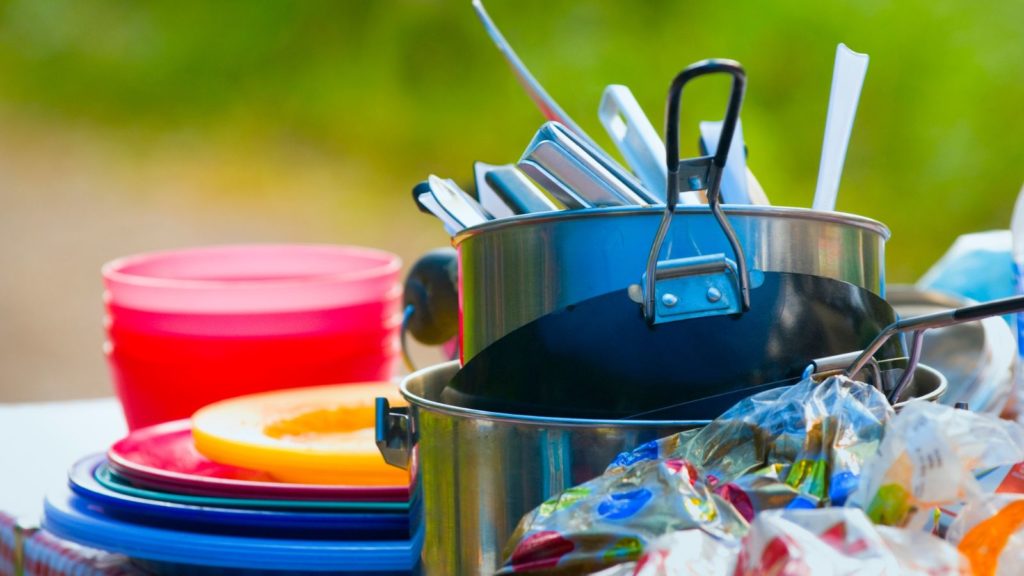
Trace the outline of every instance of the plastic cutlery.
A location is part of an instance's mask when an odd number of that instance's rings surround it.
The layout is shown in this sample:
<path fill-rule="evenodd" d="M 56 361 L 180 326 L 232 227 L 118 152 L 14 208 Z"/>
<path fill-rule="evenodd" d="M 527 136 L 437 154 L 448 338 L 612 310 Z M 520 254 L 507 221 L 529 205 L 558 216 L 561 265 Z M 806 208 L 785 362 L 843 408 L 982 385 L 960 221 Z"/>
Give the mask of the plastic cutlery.
<path fill-rule="evenodd" d="M 433 215 L 441 221 L 446 231 L 450 236 L 454 236 L 464 227 L 461 222 L 451 217 L 446 210 L 443 209 L 435 199 L 430 191 L 428 182 L 421 182 L 414 187 L 412 194 L 415 202 L 420 211 L 424 213 Z"/>
<path fill-rule="evenodd" d="M 838 44 L 825 127 L 825 132 L 816 190 L 812 206 L 814 210 L 834 211 L 845 158 L 860 96 L 869 61 L 869 55 L 853 52 L 844 44 Z"/>
<path fill-rule="evenodd" d="M 431 174 L 427 181 L 416 186 L 413 190 L 413 196 L 420 208 L 436 216 L 443 222 L 446 229 L 450 235 L 454 235 L 465 228 L 484 223 L 490 219 L 486 211 L 482 209 L 476 201 L 452 182 L 444 180 Z"/>
<path fill-rule="evenodd" d="M 486 177 L 488 173 L 500 166 L 479 162 L 474 163 L 473 167 L 477 198 L 482 208 L 492 215 L 496 219 L 510 217 L 515 215 L 516 213 L 493 188 L 492 184 L 488 181 Z"/>
<path fill-rule="evenodd" d="M 665 148 L 654 127 L 643 111 L 629 88 L 623 85 L 609 85 L 603 93 L 598 113 L 600 120 L 614 143 L 644 186 L 653 193 L 659 193 L 666 188 L 667 171 L 665 163 Z"/>

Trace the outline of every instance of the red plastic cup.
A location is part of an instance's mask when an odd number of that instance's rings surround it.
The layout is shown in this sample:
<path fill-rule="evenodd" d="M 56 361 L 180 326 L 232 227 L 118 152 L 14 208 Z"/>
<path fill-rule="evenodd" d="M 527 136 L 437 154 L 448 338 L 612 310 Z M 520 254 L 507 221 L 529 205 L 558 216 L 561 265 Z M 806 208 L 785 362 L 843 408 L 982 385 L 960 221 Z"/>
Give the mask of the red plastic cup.
<path fill-rule="evenodd" d="M 385 252 L 353 247 L 313 245 L 253 245 L 203 248 L 150 253 L 116 260 L 104 266 L 107 342 L 104 346 L 115 387 L 130 429 L 190 416 L 197 408 L 225 398 L 282 388 L 391 379 L 397 366 L 400 316 L 399 257 Z"/>
<path fill-rule="evenodd" d="M 143 334 L 231 336 L 251 336 L 320 333 L 328 334 L 378 331 L 400 316 L 401 306 L 401 292 L 396 285 L 394 292 L 382 300 L 347 306 L 288 312 L 193 313 L 169 312 L 157 312 L 127 308 L 108 301 L 106 307 L 106 327 Z"/>
<path fill-rule="evenodd" d="M 200 407 L 226 398 L 292 387 L 301 387 L 338 382 L 385 381 L 392 377 L 396 368 L 398 357 L 394 351 L 375 355 L 342 356 L 313 363 L 274 362 L 258 355 L 231 355 L 210 363 L 197 362 L 186 359 L 176 363 L 154 361 L 119 353 L 116 348 L 108 349 L 107 360 L 130 430 L 194 413 Z M 224 370 L 230 364 L 238 368 Z"/>

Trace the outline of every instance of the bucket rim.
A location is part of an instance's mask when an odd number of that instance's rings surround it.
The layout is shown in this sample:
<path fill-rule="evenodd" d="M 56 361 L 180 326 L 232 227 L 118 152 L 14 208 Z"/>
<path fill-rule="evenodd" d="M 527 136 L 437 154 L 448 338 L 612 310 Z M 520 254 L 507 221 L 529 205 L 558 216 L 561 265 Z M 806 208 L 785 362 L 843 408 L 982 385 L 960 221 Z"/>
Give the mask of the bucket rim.
<path fill-rule="evenodd" d="M 697 428 L 710 424 L 713 420 L 650 420 L 616 419 L 592 419 L 514 414 L 481 410 L 457 406 L 426 398 L 409 389 L 410 383 L 424 379 L 434 373 L 458 369 L 459 363 L 456 359 L 422 368 L 403 377 L 400 383 L 400 392 L 410 405 L 446 415 L 517 424 L 532 424 L 556 427 L 591 428 L 629 426 L 643 428 L 655 427 L 664 428 Z M 934 368 L 922 363 L 918 363 L 918 369 L 931 375 L 937 382 L 936 387 L 923 395 L 898 402 L 893 405 L 894 411 L 899 411 L 910 402 L 917 401 L 938 402 L 948 389 L 948 381 L 944 375 Z"/>
<path fill-rule="evenodd" d="M 410 390 L 409 384 L 427 377 L 434 373 L 458 368 L 459 364 L 457 359 L 419 369 L 403 378 L 400 384 L 400 392 L 410 405 L 447 415 L 492 421 L 522 424 L 534 424 L 555 427 L 589 428 L 618 427 L 624 426 L 646 428 L 650 427 L 663 428 L 696 428 L 709 424 L 712 420 L 642 420 L 620 419 L 592 419 L 528 415 L 494 412 L 456 406 L 427 398 Z"/>

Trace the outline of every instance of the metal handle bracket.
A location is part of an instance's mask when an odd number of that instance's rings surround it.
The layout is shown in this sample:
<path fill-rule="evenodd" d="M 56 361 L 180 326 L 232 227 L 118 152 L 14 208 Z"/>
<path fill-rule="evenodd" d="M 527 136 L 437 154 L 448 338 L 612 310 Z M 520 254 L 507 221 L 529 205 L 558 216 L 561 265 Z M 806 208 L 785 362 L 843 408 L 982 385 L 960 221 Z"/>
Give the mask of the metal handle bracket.
<path fill-rule="evenodd" d="M 399 468 L 408 469 L 411 449 L 414 441 L 408 407 L 391 407 L 387 398 L 379 397 L 375 401 L 376 414 L 375 429 L 375 442 L 386 463 Z"/>
<path fill-rule="evenodd" d="M 714 162 L 712 156 L 705 156 L 695 158 L 680 160 L 678 164 L 677 180 L 678 178 L 677 191 L 680 193 L 704 190 L 708 188 L 708 183 L 711 182 L 718 170 Z"/>
<path fill-rule="evenodd" d="M 737 265 L 723 254 L 714 254 L 658 262 L 655 271 L 655 302 L 653 323 L 657 324 L 672 321 L 741 312 L 742 301 L 737 286 Z"/>

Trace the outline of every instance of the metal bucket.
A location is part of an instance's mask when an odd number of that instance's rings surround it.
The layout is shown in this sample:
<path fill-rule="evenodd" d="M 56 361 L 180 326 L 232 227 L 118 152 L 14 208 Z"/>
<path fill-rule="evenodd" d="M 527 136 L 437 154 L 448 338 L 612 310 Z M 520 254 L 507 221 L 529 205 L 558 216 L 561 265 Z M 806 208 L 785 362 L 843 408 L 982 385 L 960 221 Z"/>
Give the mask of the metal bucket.
<path fill-rule="evenodd" d="M 400 387 L 409 408 L 390 408 L 384 398 L 377 401 L 377 440 L 387 463 L 409 469 L 422 495 L 425 537 L 421 563 L 426 574 L 491 574 L 501 565 L 503 547 L 522 516 L 555 494 L 600 475 L 616 455 L 646 442 L 707 423 L 703 421 L 636 421 L 554 418 L 476 411 L 440 402 L 441 392 L 459 367 L 455 361 L 420 370 L 406 377 Z M 906 396 L 935 400 L 945 388 L 945 379 L 934 370 L 920 364 Z"/>
<path fill-rule="evenodd" d="M 646 442 L 707 423 L 703 421 L 624 421 L 550 418 L 477 411 L 440 402 L 441 392 L 459 367 L 455 361 L 420 370 L 405 378 L 400 389 L 410 408 L 385 408 L 378 399 L 378 444 L 383 430 L 389 438 L 382 452 L 389 463 L 410 469 L 422 492 L 425 537 L 422 558 L 426 574 L 491 574 L 502 564 L 501 551 L 522 515 L 553 495 L 600 475 L 616 455 Z"/>
<path fill-rule="evenodd" d="M 620 207 L 527 215 L 504 219 L 464 230 L 452 240 L 458 252 L 462 362 L 466 363 L 480 351 L 503 336 L 551 312 L 611 292 L 641 284 L 664 210 L 660 208 Z M 885 297 L 884 246 L 890 231 L 878 221 L 848 214 L 766 206 L 724 206 L 724 211 L 739 241 L 748 269 L 769 272 L 790 272 L 840 280 Z M 662 259 L 675 260 L 717 254 L 734 254 L 718 221 L 706 206 L 678 206 L 663 244 Z"/>

